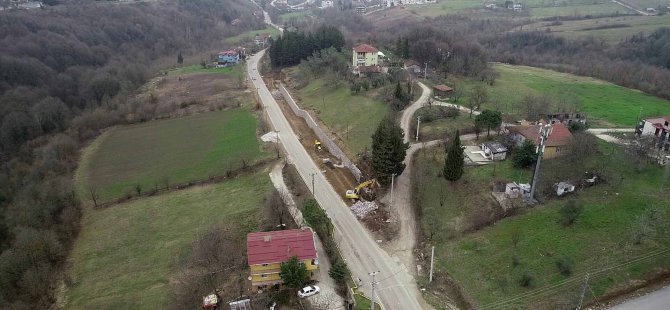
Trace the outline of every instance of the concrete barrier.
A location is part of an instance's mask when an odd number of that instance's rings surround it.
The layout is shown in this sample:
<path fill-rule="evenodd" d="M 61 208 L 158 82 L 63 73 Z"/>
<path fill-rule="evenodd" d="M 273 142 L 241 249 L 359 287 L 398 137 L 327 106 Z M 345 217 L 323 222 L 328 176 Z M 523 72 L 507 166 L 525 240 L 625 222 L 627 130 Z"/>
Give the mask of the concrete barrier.
<path fill-rule="evenodd" d="M 319 126 L 312 116 L 306 111 L 300 108 L 287 90 L 284 85 L 280 83 L 279 90 L 293 112 L 298 116 L 304 119 L 308 125 L 314 132 L 323 146 L 327 148 L 332 155 L 339 159 L 342 164 L 345 167 L 350 170 L 358 182 L 362 182 L 362 173 L 357 167 L 346 155 L 332 139 L 332 138 L 325 133 Z"/>

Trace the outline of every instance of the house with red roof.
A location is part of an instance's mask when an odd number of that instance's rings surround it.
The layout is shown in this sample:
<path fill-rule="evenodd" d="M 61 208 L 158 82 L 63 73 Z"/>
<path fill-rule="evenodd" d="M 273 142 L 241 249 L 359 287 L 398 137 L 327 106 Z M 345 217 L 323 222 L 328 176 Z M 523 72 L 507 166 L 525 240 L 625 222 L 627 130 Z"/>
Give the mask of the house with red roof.
<path fill-rule="evenodd" d="M 300 229 L 249 233 L 247 236 L 247 258 L 250 269 L 251 284 L 253 289 L 262 289 L 276 285 L 282 285 L 283 281 L 280 276 L 280 271 L 281 263 L 288 262 L 294 255 L 301 262 L 312 275 L 319 266 L 313 231 L 310 228 Z"/>
<path fill-rule="evenodd" d="M 656 137 L 655 145 L 660 149 L 662 148 L 667 152 L 670 148 L 670 116 L 657 116 L 657 117 L 644 118 L 636 128 L 636 134 L 644 136 L 652 136 Z"/>
<path fill-rule="evenodd" d="M 563 155 L 567 153 L 574 139 L 573 136 L 566 125 L 562 123 L 556 123 L 551 125 L 552 128 L 545 144 L 543 159 L 548 159 Z M 540 124 L 528 126 L 507 126 L 506 129 L 512 139 L 519 146 L 526 140 L 530 140 L 537 146 L 540 142 L 540 130 L 544 123 L 540 122 Z"/>
<path fill-rule="evenodd" d="M 361 44 L 353 48 L 353 53 L 352 65 L 353 67 L 366 66 L 378 66 L 378 56 L 379 50 L 376 48 L 368 44 Z"/>

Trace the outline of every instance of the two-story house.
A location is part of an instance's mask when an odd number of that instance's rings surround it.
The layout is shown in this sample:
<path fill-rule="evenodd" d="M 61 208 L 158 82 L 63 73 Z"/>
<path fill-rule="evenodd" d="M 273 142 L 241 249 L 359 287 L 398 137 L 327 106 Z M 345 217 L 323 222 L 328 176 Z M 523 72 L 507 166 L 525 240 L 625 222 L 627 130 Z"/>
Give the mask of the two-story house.
<path fill-rule="evenodd" d="M 277 231 L 249 233 L 247 236 L 247 248 L 248 264 L 250 268 L 251 283 L 254 290 L 258 289 L 262 289 L 283 283 L 280 274 L 281 263 L 289 261 L 292 257 L 296 256 L 300 262 L 313 276 L 314 270 L 318 269 L 318 260 L 313 231 L 308 228 L 304 229 L 298 229 Z"/>
<path fill-rule="evenodd" d="M 569 150 L 570 145 L 574 139 L 571 133 L 564 123 L 556 123 L 551 125 L 552 127 L 551 131 L 545 143 L 543 159 L 549 159 L 566 154 Z M 541 124 L 526 126 L 508 126 L 506 129 L 512 139 L 519 146 L 526 140 L 531 140 L 536 146 L 539 145 L 541 139 L 540 132 L 540 128 L 545 124 Z"/>
<path fill-rule="evenodd" d="M 224 52 L 220 52 L 218 55 L 218 65 L 221 66 L 231 65 L 236 64 L 238 63 L 240 59 L 240 55 L 238 51 L 233 50 L 229 50 Z"/>
<path fill-rule="evenodd" d="M 652 136 L 656 137 L 655 146 L 666 151 L 670 150 L 670 116 L 659 116 L 657 117 L 653 117 L 647 118 L 642 120 L 636 128 L 636 134 L 644 136 Z"/>
<path fill-rule="evenodd" d="M 352 65 L 353 67 L 366 66 L 378 66 L 378 54 L 379 50 L 372 46 L 367 44 L 362 44 L 353 48 L 353 54 Z"/>

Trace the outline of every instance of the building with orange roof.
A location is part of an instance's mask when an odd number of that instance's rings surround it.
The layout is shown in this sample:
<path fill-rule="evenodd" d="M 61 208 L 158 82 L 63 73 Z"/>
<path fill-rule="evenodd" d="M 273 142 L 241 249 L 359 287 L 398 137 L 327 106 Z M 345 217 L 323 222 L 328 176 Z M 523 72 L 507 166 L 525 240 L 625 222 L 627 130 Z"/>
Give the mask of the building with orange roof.
<path fill-rule="evenodd" d="M 567 153 L 574 139 L 572 134 L 565 124 L 561 123 L 556 123 L 551 125 L 552 129 L 545 144 L 543 159 L 548 159 L 563 155 Z M 506 129 L 510 136 L 519 147 L 525 140 L 530 140 L 537 146 L 540 142 L 540 129 L 545 124 L 539 123 L 541 124 L 526 126 L 508 126 Z"/>

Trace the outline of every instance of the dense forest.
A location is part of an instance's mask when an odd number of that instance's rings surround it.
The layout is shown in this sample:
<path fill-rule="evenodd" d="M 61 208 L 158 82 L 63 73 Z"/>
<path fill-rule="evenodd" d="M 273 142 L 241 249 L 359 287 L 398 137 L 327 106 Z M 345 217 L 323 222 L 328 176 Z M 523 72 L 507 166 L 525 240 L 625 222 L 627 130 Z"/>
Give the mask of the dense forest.
<path fill-rule="evenodd" d="M 80 144 L 97 135 L 100 129 L 114 124 L 141 121 L 134 112 L 141 107 L 131 101 L 131 94 L 162 67 L 176 63 L 177 54 L 194 55 L 219 47 L 222 38 L 248 30 L 263 28 L 262 20 L 254 16 L 251 2 L 239 0 L 220 1 L 212 0 L 174 0 L 151 3 L 119 4 L 81 2 L 26 11 L 18 10 L 0 11 L 0 309 L 44 309 L 56 302 L 55 287 L 68 282 L 62 270 L 66 256 L 77 233 L 81 214 L 72 179 Z M 232 26 L 231 22 L 237 18 L 241 21 Z"/>
<path fill-rule="evenodd" d="M 274 41 L 269 50 L 271 61 L 273 67 L 282 67 L 291 66 L 299 64 L 301 60 L 305 60 L 315 52 L 326 48 L 333 47 L 340 52 L 345 42 L 343 35 L 337 28 L 329 26 L 322 25 L 312 33 L 294 32 L 287 31 L 281 36 Z"/>

